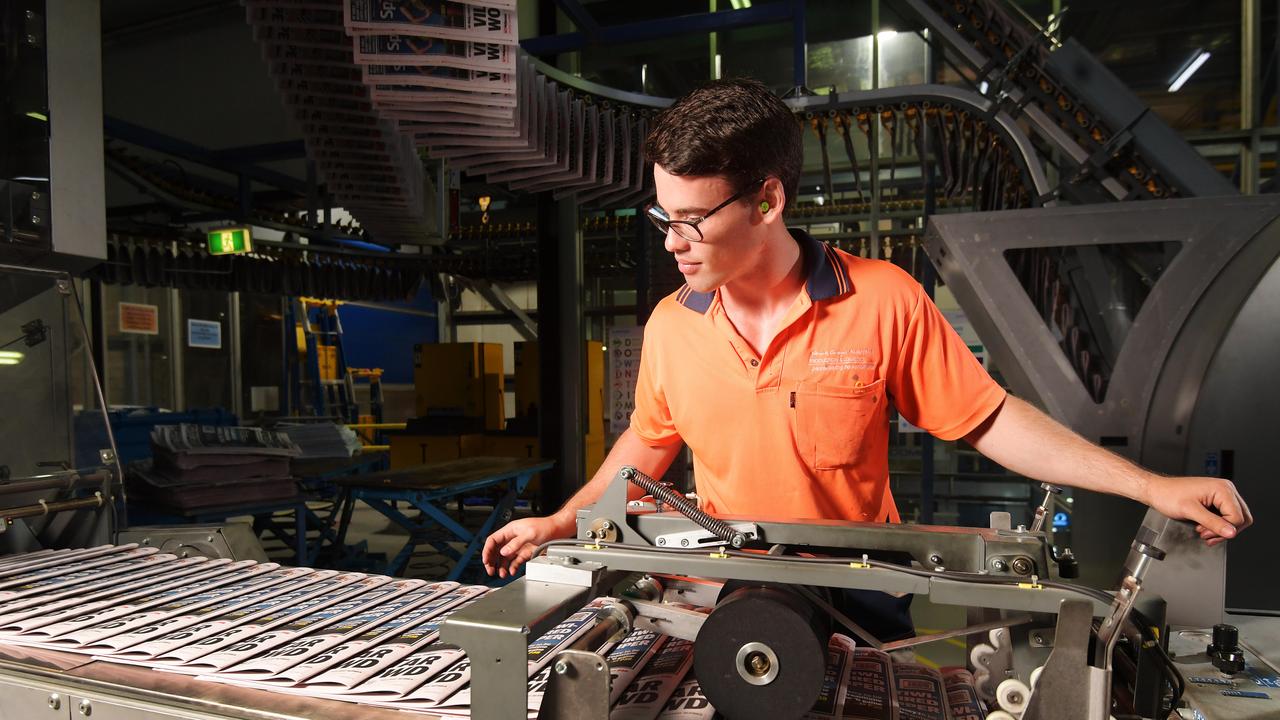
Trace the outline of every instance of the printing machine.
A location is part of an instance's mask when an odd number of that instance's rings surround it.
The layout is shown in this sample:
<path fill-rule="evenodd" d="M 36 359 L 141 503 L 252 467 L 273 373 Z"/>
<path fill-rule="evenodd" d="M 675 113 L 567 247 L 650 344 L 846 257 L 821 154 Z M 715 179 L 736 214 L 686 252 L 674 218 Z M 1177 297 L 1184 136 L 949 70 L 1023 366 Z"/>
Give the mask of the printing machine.
<path fill-rule="evenodd" d="M 990 636 L 1000 643 L 976 651 L 979 691 L 988 699 L 1032 685 L 1032 671 L 1045 667 L 1025 704 L 1024 719 L 1106 720 L 1109 715 L 1167 718 L 1171 690 L 1183 684 L 1165 651 L 1162 601 L 1142 593 L 1146 568 L 1195 538 L 1186 528 L 1152 512 L 1136 534 L 1118 591 L 1107 593 L 1069 582 L 1070 562 L 1054 556 L 1043 532 L 1022 527 L 956 528 L 837 522 L 757 522 L 735 518 L 712 518 L 631 468 L 624 468 L 597 504 L 578 513 L 578 539 L 548 543 L 545 555 L 531 560 L 524 577 L 446 621 L 442 637 L 467 649 L 472 663 L 474 716 L 512 719 L 524 712 L 525 679 L 503 670 L 524 657 L 526 637 L 538 634 L 591 596 L 607 591 L 628 574 L 687 576 L 736 580 L 739 589 L 720 598 L 709 615 L 647 600 L 629 600 L 637 622 L 696 642 L 694 666 L 707 699 L 729 717 L 800 717 L 816 697 L 825 650 L 828 615 L 834 615 L 837 628 L 885 651 L 899 650 L 950 637 L 967 636 L 975 649 Z M 811 586 L 852 588 L 927 595 L 932 602 L 967 607 L 975 623 L 961 630 L 881 644 L 825 602 Z M 597 655 L 577 652 L 557 664 L 547 696 L 574 700 L 556 707 L 556 717 L 605 717 L 607 707 L 583 707 L 584 698 L 600 697 Z M 668 511 L 627 512 L 626 482 L 641 483 Z M 886 551 L 908 554 L 914 561 L 909 567 L 870 559 Z"/>
<path fill-rule="evenodd" d="M 1280 702 L 1259 686 L 1279 681 L 1274 666 L 1228 628 L 1168 632 L 1162 600 L 1143 588 L 1150 567 L 1200 542 L 1186 526 L 1150 512 L 1136 533 L 1118 587 L 1106 592 L 1071 582 L 1072 558 L 1055 555 L 1043 532 L 1033 527 L 958 528 L 838 522 L 778 522 L 707 516 L 684 498 L 631 468 L 623 468 L 597 504 L 579 512 L 577 539 L 550 542 L 519 579 L 451 615 L 441 626 L 441 641 L 463 647 L 471 664 L 471 716 L 496 720 L 527 717 L 528 679 L 524 662 L 530 641 L 597 597 L 610 596 L 591 634 L 555 655 L 539 718 L 608 717 L 609 673 L 597 649 L 602 638 L 639 628 L 694 641 L 693 666 L 706 697 L 725 718 L 799 717 L 808 710 L 822 683 L 828 634 L 836 630 L 889 654 L 948 638 L 967 637 L 976 689 L 990 706 L 1021 711 L 987 718 L 1034 720 L 1105 720 L 1109 717 L 1276 718 Z M 322 718 L 352 711 L 347 703 L 212 683 L 140 667 L 122 666 L 68 653 L 18 648 L 0 643 L 0 718 L 35 715 L 128 718 Z M 964 628 L 883 644 L 829 605 L 819 589 L 833 586 L 927 595 L 933 603 L 967 607 L 970 624 Z M 652 503 L 627 502 L 627 484 L 637 483 L 653 495 Z M 359 705 L 360 717 L 392 717 L 386 709 Z M 912 558 L 910 565 L 877 560 L 884 552 Z"/>

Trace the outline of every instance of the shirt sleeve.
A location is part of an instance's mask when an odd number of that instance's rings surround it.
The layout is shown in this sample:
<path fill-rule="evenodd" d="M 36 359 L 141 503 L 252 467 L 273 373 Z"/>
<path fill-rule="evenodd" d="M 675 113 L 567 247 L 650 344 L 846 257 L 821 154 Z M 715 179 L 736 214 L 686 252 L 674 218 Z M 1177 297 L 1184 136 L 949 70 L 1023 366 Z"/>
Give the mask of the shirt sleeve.
<path fill-rule="evenodd" d="M 943 440 L 954 440 L 963 437 L 978 427 L 1004 402 L 1007 393 L 990 376 L 922 288 L 917 291 L 916 302 L 907 322 L 890 371 L 889 389 L 899 413 L 908 421 Z"/>
<path fill-rule="evenodd" d="M 651 332 L 653 325 L 652 321 L 645 330 L 635 394 L 635 406 L 631 416 L 630 427 L 633 432 L 648 444 L 654 446 L 671 444 L 682 440 L 677 430 L 668 404 L 662 379 L 658 333 Z"/>

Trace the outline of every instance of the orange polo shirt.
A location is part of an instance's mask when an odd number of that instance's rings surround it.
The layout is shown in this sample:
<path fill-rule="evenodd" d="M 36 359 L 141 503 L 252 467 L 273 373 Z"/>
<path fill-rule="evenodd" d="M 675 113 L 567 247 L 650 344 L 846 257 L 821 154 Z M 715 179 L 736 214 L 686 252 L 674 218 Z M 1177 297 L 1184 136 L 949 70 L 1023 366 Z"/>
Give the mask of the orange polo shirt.
<path fill-rule="evenodd" d="M 686 286 L 660 302 L 646 325 L 631 430 L 653 447 L 683 440 L 692 449 L 697 494 L 707 511 L 766 519 L 841 519 L 859 521 L 899 520 L 888 486 L 889 403 L 910 422 L 945 440 L 958 439 L 979 426 L 1006 398 L 915 280 L 892 263 L 851 256 L 796 230 L 790 231 L 802 248 L 806 284 L 769 347 L 758 355 L 728 320 L 718 292 L 698 293 Z"/>

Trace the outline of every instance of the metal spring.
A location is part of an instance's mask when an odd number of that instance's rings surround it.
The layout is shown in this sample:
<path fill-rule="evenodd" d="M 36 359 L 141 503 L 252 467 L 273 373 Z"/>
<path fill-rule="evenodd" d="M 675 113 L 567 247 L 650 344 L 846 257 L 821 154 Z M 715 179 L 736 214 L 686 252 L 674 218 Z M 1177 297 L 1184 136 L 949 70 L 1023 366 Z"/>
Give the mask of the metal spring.
<path fill-rule="evenodd" d="M 633 467 L 625 466 L 620 471 L 624 478 L 642 488 L 657 500 L 670 506 L 697 524 L 736 548 L 741 548 L 746 540 L 746 536 L 726 523 L 711 516 L 697 507 L 681 494 L 667 487 Z"/>

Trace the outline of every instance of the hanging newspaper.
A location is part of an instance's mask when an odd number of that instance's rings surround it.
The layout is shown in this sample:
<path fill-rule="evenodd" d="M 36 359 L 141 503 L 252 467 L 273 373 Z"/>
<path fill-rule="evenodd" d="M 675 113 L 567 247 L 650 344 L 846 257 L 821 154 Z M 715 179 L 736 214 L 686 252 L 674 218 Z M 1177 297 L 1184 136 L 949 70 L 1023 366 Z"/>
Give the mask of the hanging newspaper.
<path fill-rule="evenodd" d="M 388 34 L 417 35 L 454 40 L 515 45 L 519 41 L 513 3 L 491 2 L 454 2 L 442 0 L 345 0 L 346 9 L 345 24 L 348 32 L 354 34 Z"/>
<path fill-rule="evenodd" d="M 319 26 L 327 26 L 342 30 L 343 7 L 337 2 L 299 2 L 295 0 L 244 0 L 246 11 L 246 20 L 251 24 L 269 24 L 282 26 L 307 28 Z"/>
<path fill-rule="evenodd" d="M 574 159 L 573 167 L 565 172 L 511 183 L 511 188 L 532 193 L 558 188 L 579 187 L 595 183 L 598 150 L 597 146 L 599 134 L 597 109 L 575 99 L 573 110 L 574 115 L 573 126 L 578 129 L 572 142 L 571 154 Z"/>
<path fill-rule="evenodd" d="M 394 34 L 390 35 L 362 35 L 355 38 L 355 63 L 362 64 L 441 67 L 504 73 L 510 73 L 515 69 L 516 46 L 494 43 L 468 42 L 427 37 Z"/>
<path fill-rule="evenodd" d="M 389 87 L 402 86 L 436 88 L 481 93 L 496 93 L 509 94 L 514 93 L 516 86 L 513 74 L 508 73 L 458 69 L 454 68 L 405 65 L 363 65 L 363 79 L 366 84 L 377 86 L 374 91 Z"/>
<path fill-rule="evenodd" d="M 544 155 L 541 145 L 544 136 L 544 118 L 550 114 L 549 98 L 545 92 L 546 80 L 536 77 L 527 63 L 521 63 L 518 74 L 519 82 L 515 97 L 519 96 L 519 104 L 513 116 L 514 125 L 519 131 L 518 137 L 502 139 L 487 139 L 482 137 L 453 135 L 437 135 L 425 136 L 420 132 L 416 133 L 417 144 L 426 146 L 433 157 L 451 159 L 454 165 L 474 165 L 499 159 L 515 157 L 536 159 Z"/>
<path fill-rule="evenodd" d="M 474 92 L 405 85 L 376 85 L 371 88 L 370 97 L 377 107 L 397 108 L 431 106 L 441 106 L 442 111 L 447 108 L 446 104 L 459 104 L 468 106 L 464 109 L 451 109 L 452 112 L 465 112 L 484 115 L 483 110 L 503 111 L 514 119 L 517 100 L 515 94 Z M 363 72 L 360 81 L 364 82 Z"/>

